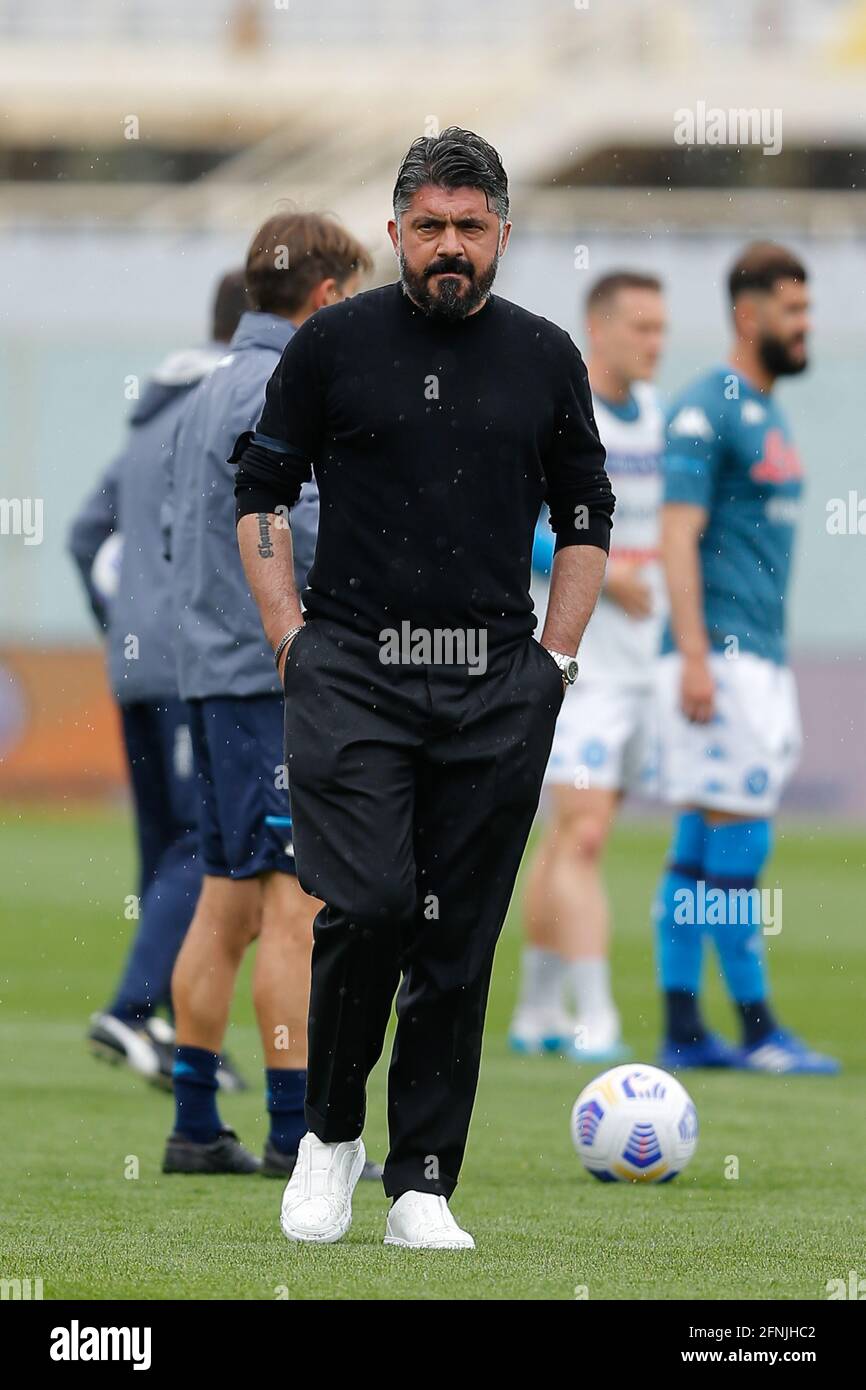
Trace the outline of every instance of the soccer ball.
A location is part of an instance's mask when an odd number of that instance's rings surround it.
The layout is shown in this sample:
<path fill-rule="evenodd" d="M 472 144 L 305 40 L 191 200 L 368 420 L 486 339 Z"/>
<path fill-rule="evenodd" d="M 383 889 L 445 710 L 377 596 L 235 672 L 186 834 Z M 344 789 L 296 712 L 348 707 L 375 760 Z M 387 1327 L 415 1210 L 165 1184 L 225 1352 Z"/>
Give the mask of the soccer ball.
<path fill-rule="evenodd" d="M 657 1067 L 637 1063 L 620 1065 L 605 1072 L 586 1086 L 575 1102 L 570 1119 L 573 1144 L 585 1167 L 599 1180 L 654 1183 L 671 1181 L 689 1163 L 697 1146 L 698 1124 L 696 1108 L 686 1090 L 675 1078 Z"/>

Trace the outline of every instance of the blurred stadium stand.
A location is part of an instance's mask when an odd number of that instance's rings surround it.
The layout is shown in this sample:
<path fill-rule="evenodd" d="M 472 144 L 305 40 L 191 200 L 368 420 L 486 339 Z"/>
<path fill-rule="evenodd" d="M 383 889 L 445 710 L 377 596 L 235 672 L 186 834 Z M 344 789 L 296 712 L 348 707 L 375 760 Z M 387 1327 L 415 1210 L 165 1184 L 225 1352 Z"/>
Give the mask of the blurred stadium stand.
<path fill-rule="evenodd" d="M 592 201 L 579 185 L 602 187 L 622 179 L 636 187 L 654 149 L 663 159 L 661 186 L 674 185 L 663 216 L 693 224 L 725 217 L 729 199 L 705 195 L 697 205 L 676 188 L 683 175 L 691 187 L 711 180 L 730 185 L 730 159 L 708 150 L 691 160 L 671 142 L 673 109 L 701 99 L 725 106 L 782 106 L 787 147 L 780 163 L 752 160 L 758 217 L 762 180 L 787 170 L 786 186 L 815 188 L 816 172 L 796 156 L 826 144 L 847 152 L 861 139 L 862 65 L 866 57 L 866 4 L 842 0 L 730 0 L 723 8 L 687 0 L 622 0 L 581 10 L 563 0 L 478 0 L 440 4 L 298 0 L 226 0 L 178 5 L 169 0 L 39 0 L 0 0 L 0 81 L 6 117 L 0 152 L 8 176 L 0 216 L 8 222 L 38 217 L 232 227 L 258 218 L 286 191 L 312 205 L 336 205 L 365 236 L 381 235 L 380 203 L 400 152 L 428 118 L 477 124 L 507 148 L 514 186 L 543 220 L 568 217 Z M 831 200 L 796 200 L 787 217 L 862 222 L 862 212 L 837 194 L 850 189 L 847 165 Z M 607 197 L 602 207 L 608 218 L 645 225 L 643 203 Z M 123 119 L 132 113 L 140 121 L 141 139 L 126 139 Z"/>
<path fill-rule="evenodd" d="M 826 502 L 862 484 L 861 404 L 866 300 L 866 135 L 862 120 L 866 51 L 866 0 L 623 0 L 581 8 L 571 0 L 400 0 L 141 0 L 0 0 L 0 251 L 6 272 L 0 321 L 0 416 L 6 423 L 0 495 L 45 499 L 45 540 L 37 548 L 0 536 L 0 640 L 6 652 L 93 643 L 92 626 L 62 547 L 69 516 L 122 437 L 128 377 L 142 377 L 165 351 L 203 338 L 210 288 L 219 273 L 242 258 L 250 233 L 281 199 L 336 211 L 376 252 L 380 280 L 392 278 L 393 260 L 384 232 L 395 168 L 409 141 L 434 123 L 476 126 L 502 150 L 512 181 L 516 230 L 499 281 L 503 293 L 558 321 L 580 340 L 579 304 L 589 280 L 615 265 L 636 264 L 661 273 L 669 289 L 672 330 L 661 386 L 673 391 L 700 365 L 718 360 L 726 344 L 723 272 L 743 238 L 768 234 L 791 240 L 815 272 L 814 364 L 806 380 L 781 387 L 810 474 L 791 626 L 810 701 L 825 711 L 832 700 L 839 737 L 802 776 L 792 797 L 815 808 L 866 811 L 866 771 L 852 731 L 857 703 L 862 710 L 866 615 L 861 593 L 865 537 L 827 534 Z M 709 106 L 782 109 L 785 145 L 776 157 L 752 148 L 682 148 L 673 141 L 674 111 L 702 100 Z M 14 704 L 0 709 L 0 745 Z"/>

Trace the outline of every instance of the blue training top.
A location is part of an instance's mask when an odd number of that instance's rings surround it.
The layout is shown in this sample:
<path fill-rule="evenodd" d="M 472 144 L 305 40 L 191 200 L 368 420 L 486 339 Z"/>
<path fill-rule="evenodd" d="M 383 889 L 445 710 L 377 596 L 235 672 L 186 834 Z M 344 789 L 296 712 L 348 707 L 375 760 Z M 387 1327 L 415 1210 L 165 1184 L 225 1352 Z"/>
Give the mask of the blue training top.
<path fill-rule="evenodd" d="M 782 664 L 786 661 L 785 608 L 802 484 L 802 469 L 785 417 L 774 400 L 758 391 L 730 367 L 719 367 L 698 378 L 673 403 L 668 418 L 664 459 L 664 502 L 698 505 L 709 513 L 700 548 L 704 593 L 704 616 L 712 648 L 724 649 L 733 636 L 741 649 Z M 663 652 L 675 649 L 669 624 L 663 637 Z"/>

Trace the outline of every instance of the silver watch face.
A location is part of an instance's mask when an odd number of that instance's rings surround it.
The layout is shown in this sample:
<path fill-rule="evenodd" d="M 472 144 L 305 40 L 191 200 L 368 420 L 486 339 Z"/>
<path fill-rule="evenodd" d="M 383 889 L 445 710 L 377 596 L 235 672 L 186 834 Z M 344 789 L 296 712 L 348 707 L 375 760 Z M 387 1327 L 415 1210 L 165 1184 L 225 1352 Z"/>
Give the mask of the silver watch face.
<path fill-rule="evenodd" d="M 565 654 L 546 649 L 556 664 L 560 671 L 563 681 L 568 685 L 573 684 L 577 677 L 578 673 L 578 663 L 576 659 Z"/>
<path fill-rule="evenodd" d="M 578 661 L 574 658 L 569 658 L 562 666 L 563 677 L 567 684 L 572 684 L 576 681 L 578 673 Z"/>

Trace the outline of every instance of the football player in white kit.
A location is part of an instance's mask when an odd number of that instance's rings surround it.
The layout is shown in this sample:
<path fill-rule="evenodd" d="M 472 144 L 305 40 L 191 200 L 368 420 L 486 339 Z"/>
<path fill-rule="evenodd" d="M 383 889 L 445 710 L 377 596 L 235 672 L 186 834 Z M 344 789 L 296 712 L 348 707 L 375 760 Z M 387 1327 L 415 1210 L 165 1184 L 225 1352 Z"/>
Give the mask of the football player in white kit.
<path fill-rule="evenodd" d="M 661 283 L 653 276 L 625 271 L 606 275 L 593 286 L 587 298 L 588 373 L 599 434 L 607 452 L 607 469 L 616 497 L 610 555 L 603 592 L 580 645 L 578 682 L 565 693 L 546 775 L 546 822 L 528 876 L 524 915 L 526 936 L 520 993 L 508 1038 L 518 1052 L 564 1052 L 575 1060 L 614 1062 L 627 1056 L 610 985 L 609 952 L 610 914 L 601 868 L 603 849 L 625 791 L 652 788 L 655 757 L 653 672 L 664 614 L 664 588 L 659 556 L 659 516 L 664 420 L 652 382 L 663 345 L 667 325 Z M 536 612 L 543 621 L 554 540 L 546 514 L 539 521 L 533 558 L 533 584 Z M 576 1018 L 565 1007 L 568 993 L 574 999 Z"/>

